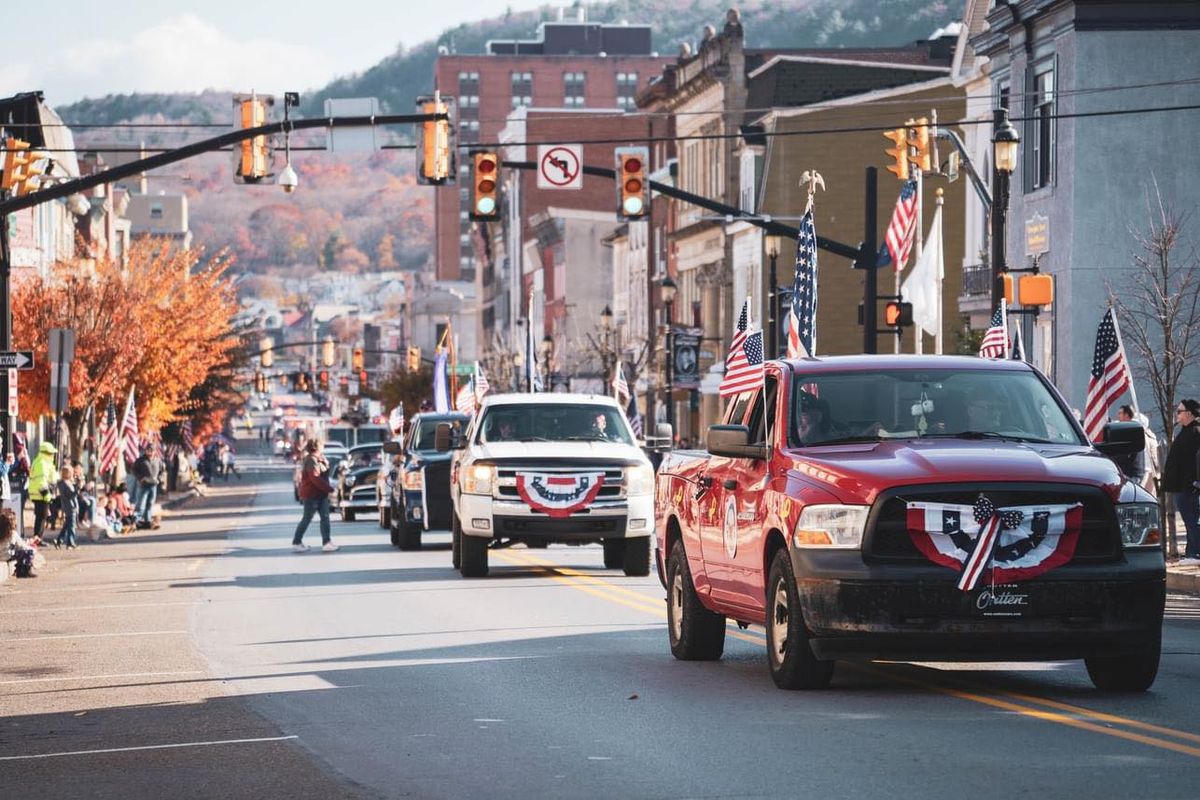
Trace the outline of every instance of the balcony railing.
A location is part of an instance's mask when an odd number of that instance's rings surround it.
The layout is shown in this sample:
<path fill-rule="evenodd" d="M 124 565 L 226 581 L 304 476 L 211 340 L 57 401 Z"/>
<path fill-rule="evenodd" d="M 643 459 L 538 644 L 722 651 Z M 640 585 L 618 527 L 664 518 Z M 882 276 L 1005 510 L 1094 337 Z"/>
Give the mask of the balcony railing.
<path fill-rule="evenodd" d="M 974 264 L 965 266 L 963 270 L 962 295 L 967 297 L 976 296 L 985 296 L 990 295 L 992 286 L 992 272 L 989 264 Z"/>

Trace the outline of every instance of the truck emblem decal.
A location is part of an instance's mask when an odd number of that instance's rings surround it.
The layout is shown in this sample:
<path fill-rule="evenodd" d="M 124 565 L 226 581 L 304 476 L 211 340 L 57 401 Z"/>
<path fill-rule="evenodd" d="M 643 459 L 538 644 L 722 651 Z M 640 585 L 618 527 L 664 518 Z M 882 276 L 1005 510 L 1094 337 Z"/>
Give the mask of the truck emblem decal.
<path fill-rule="evenodd" d="M 563 518 L 590 505 L 598 494 L 604 482 L 604 473 L 557 473 L 517 472 L 516 483 L 519 496 L 532 508 L 555 518 Z"/>
<path fill-rule="evenodd" d="M 1031 579 L 1067 562 L 1073 557 L 1082 525 L 1083 509 L 1081 504 L 1046 505 L 999 508 L 981 494 L 974 506 L 956 504 L 911 502 L 907 504 L 907 531 L 914 545 L 931 561 L 960 573 L 958 589 L 971 592 L 986 575 L 992 583 L 1012 583 Z M 964 530 L 963 521 L 975 531 Z"/>
<path fill-rule="evenodd" d="M 722 530 L 722 538 L 726 555 L 732 560 L 736 555 L 738 542 L 737 537 L 737 521 L 738 517 L 736 499 L 731 495 L 726 500 L 724 520 Z"/>

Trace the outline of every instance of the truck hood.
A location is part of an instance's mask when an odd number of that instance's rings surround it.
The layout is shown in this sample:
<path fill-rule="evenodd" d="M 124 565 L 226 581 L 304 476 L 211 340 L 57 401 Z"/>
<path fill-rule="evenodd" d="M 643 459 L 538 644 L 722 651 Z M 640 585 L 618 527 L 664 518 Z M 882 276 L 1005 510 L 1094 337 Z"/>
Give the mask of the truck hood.
<path fill-rule="evenodd" d="M 792 461 L 792 473 L 806 483 L 815 483 L 829 490 L 845 504 L 872 504 L 879 491 L 905 485 L 976 482 L 1064 483 L 1102 487 L 1115 499 L 1124 480 L 1115 464 L 1097 451 L 1081 446 L 1027 444 L 1014 442 L 937 439 L 916 441 L 911 440 L 812 447 L 785 453 Z"/>
<path fill-rule="evenodd" d="M 474 461 L 489 461 L 498 464 L 540 466 L 577 463 L 585 464 L 598 463 L 629 465 L 648 463 L 640 449 L 626 444 L 611 442 L 572 441 L 568 442 L 502 442 L 479 445 L 474 451 Z"/>

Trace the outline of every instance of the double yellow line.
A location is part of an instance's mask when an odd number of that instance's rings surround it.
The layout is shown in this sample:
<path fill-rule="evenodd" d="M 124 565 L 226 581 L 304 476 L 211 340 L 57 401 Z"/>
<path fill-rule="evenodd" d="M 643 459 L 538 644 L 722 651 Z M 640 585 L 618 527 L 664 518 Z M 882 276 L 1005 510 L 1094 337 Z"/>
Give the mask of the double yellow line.
<path fill-rule="evenodd" d="M 987 706 L 999 710 L 1035 719 L 1130 741 L 1195 757 L 1200 757 L 1200 735 L 1195 734 L 1033 695 L 998 689 L 947 677 L 940 683 L 869 665 L 850 663 L 844 666 L 861 673 Z M 574 589 L 610 602 L 652 614 L 666 621 L 666 603 L 591 574 L 560 566 L 523 550 L 493 551 L 492 555 L 514 565 L 533 568 L 535 572 Z M 743 631 L 731 622 L 726 635 L 757 645 L 765 645 L 765 635 L 752 631 Z"/>

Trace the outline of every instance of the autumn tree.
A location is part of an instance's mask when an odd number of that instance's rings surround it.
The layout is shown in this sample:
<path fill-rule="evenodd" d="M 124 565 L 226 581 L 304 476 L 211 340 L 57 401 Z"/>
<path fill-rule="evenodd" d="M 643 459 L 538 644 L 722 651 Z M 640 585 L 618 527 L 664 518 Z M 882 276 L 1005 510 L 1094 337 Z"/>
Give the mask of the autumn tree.
<path fill-rule="evenodd" d="M 387 232 L 380 240 L 377 248 L 376 261 L 377 269 L 381 271 L 387 271 L 396 269 L 399 266 L 396 260 L 394 251 L 395 243 L 395 238 L 393 234 Z"/>

